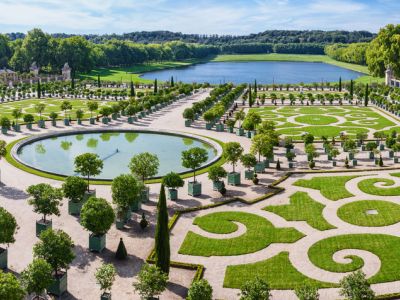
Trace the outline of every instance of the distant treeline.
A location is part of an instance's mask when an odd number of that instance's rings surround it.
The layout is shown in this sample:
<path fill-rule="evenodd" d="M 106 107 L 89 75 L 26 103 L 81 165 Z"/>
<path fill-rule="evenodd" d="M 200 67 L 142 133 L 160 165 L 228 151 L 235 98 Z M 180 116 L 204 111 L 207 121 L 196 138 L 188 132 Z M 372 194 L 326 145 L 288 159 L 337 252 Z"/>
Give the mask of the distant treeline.
<path fill-rule="evenodd" d="M 356 43 L 352 44 L 337 44 L 327 45 L 325 48 L 325 53 L 332 58 L 336 60 L 345 62 L 358 64 L 362 65 L 366 65 L 366 52 L 369 46 L 369 43 Z"/>
<path fill-rule="evenodd" d="M 181 41 L 187 43 L 196 43 L 214 45 L 219 45 L 251 43 L 291 44 L 294 43 L 315 43 L 320 44 L 343 43 L 348 43 L 367 42 L 372 40 L 375 35 L 367 31 L 337 31 L 305 30 L 301 31 L 295 30 L 268 30 L 257 34 L 241 35 L 237 36 L 233 35 L 212 35 L 190 34 L 185 34 L 177 32 L 163 31 L 145 31 L 120 34 L 111 34 L 97 35 L 91 34 L 82 36 L 89 41 L 100 44 L 113 39 L 120 40 L 128 40 L 137 43 L 164 43 L 170 41 Z M 7 35 L 13 40 L 24 37 L 24 33 L 11 33 Z M 60 33 L 51 35 L 56 38 L 67 38 L 75 35 Z"/>

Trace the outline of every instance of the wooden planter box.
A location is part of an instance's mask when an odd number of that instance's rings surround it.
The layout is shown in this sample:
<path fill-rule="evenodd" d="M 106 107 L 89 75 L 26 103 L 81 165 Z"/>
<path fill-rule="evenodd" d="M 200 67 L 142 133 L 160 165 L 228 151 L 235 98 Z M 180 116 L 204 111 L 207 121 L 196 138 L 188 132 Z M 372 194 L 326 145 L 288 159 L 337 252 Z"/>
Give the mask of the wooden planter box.
<path fill-rule="evenodd" d="M 385 147 L 385 145 L 384 144 L 380 144 L 379 147 L 380 151 L 383 151 Z"/>
<path fill-rule="evenodd" d="M 0 269 L 4 270 L 8 268 L 8 249 L 0 247 Z"/>
<path fill-rule="evenodd" d="M 188 194 L 195 197 L 198 196 L 200 196 L 202 192 L 202 185 L 201 183 L 196 181 L 197 182 L 189 182 L 188 185 Z"/>
<path fill-rule="evenodd" d="M 244 129 L 242 128 L 237 128 L 236 131 L 236 135 L 239 136 L 243 136 L 244 134 Z"/>
<path fill-rule="evenodd" d="M 221 191 L 223 186 L 223 181 L 213 181 L 213 190 L 216 191 Z"/>
<path fill-rule="evenodd" d="M 76 202 L 70 200 L 69 202 L 68 200 L 68 212 L 70 215 L 79 216 L 83 205 L 86 202 L 82 201 Z"/>
<path fill-rule="evenodd" d="M 26 125 L 27 129 L 32 130 L 32 123 L 27 123 Z"/>
<path fill-rule="evenodd" d="M 2 127 L 1 130 L 2 134 L 7 134 L 8 130 L 8 128 L 4 127 Z"/>
<path fill-rule="evenodd" d="M 246 131 L 246 137 L 248 138 L 252 138 L 252 132 L 250 131 Z"/>
<path fill-rule="evenodd" d="M 64 119 L 64 124 L 65 126 L 69 126 L 70 124 L 70 123 L 69 119 Z"/>
<path fill-rule="evenodd" d="M 104 124 L 108 124 L 108 118 L 107 117 L 103 117 L 102 120 L 103 125 Z"/>
<path fill-rule="evenodd" d="M 112 116 L 112 120 L 117 120 L 118 119 L 118 115 L 115 113 L 113 113 Z"/>
<path fill-rule="evenodd" d="M 97 252 L 100 253 L 105 249 L 106 245 L 106 236 L 105 234 L 101 235 L 90 234 L 89 239 L 89 250 L 93 252 Z"/>
<path fill-rule="evenodd" d="M 255 172 L 258 173 L 264 173 L 265 169 L 265 165 L 264 162 L 258 162 L 255 166 Z"/>
<path fill-rule="evenodd" d="M 224 132 L 224 128 L 225 130 L 224 125 L 225 124 L 217 124 L 216 127 L 216 131 L 219 132 Z"/>
<path fill-rule="evenodd" d="M 232 127 L 228 127 L 227 129 L 228 133 L 233 133 L 234 132 L 234 128 Z"/>
<path fill-rule="evenodd" d="M 142 201 L 141 203 L 140 199 L 136 199 L 138 200 L 134 201 L 130 207 L 132 212 L 136 212 L 140 210 L 141 209 L 141 205 Z"/>
<path fill-rule="evenodd" d="M 389 153 L 389 158 L 393 158 L 394 156 L 394 151 L 390 150 Z"/>
<path fill-rule="evenodd" d="M 206 128 L 207 130 L 211 130 L 213 126 L 213 124 L 211 123 L 206 123 Z"/>
<path fill-rule="evenodd" d="M 353 160 L 354 158 L 354 153 L 349 153 L 349 160 Z"/>
<path fill-rule="evenodd" d="M 100 298 L 100 300 L 109 300 L 113 299 L 111 297 L 111 293 L 103 293 Z"/>
<path fill-rule="evenodd" d="M 121 220 L 117 218 L 116 221 L 116 228 L 120 230 L 124 229 L 125 224 L 124 220 Z"/>
<path fill-rule="evenodd" d="M 56 120 L 52 120 L 51 123 L 53 127 L 56 127 L 57 123 L 57 121 Z"/>
<path fill-rule="evenodd" d="M 144 203 L 148 202 L 149 200 L 149 187 L 145 187 L 141 192 L 141 202 Z"/>
<path fill-rule="evenodd" d="M 37 221 L 36 222 L 36 236 L 39 237 L 41 233 L 42 232 L 48 229 L 48 228 L 52 228 L 52 221 L 47 219 L 45 223 L 42 219 Z"/>
<path fill-rule="evenodd" d="M 398 163 L 399 160 L 398 157 L 394 157 L 393 159 L 394 163 Z"/>
<path fill-rule="evenodd" d="M 240 173 L 236 172 L 230 172 L 232 173 L 228 173 L 228 184 L 231 185 L 235 185 L 233 186 L 240 185 L 241 182 Z"/>
<path fill-rule="evenodd" d="M 245 170 L 245 179 L 250 180 L 252 180 L 254 176 L 254 171 L 252 170 Z"/>
<path fill-rule="evenodd" d="M 85 203 L 89 198 L 93 197 L 96 197 L 96 190 L 88 190 L 90 191 L 85 191 L 84 197 L 83 200 Z"/>
<path fill-rule="evenodd" d="M 67 290 L 68 285 L 67 283 L 68 281 L 67 276 L 67 272 L 61 272 L 63 273 L 57 276 L 53 275 L 53 283 L 47 288 L 47 292 L 54 295 L 58 296 L 58 297 L 64 294 Z"/>
<path fill-rule="evenodd" d="M 95 118 L 90 118 L 90 120 L 89 121 L 91 125 L 94 125 L 96 120 Z"/>
<path fill-rule="evenodd" d="M 78 125 L 82 125 L 82 120 L 81 119 L 77 119 L 77 123 Z"/>
<path fill-rule="evenodd" d="M 293 168 L 294 166 L 294 164 L 291 160 L 288 164 L 289 168 Z"/>
<path fill-rule="evenodd" d="M 192 121 L 190 120 L 185 120 L 185 127 L 190 127 L 192 123 Z"/>
<path fill-rule="evenodd" d="M 41 128 L 45 128 L 45 121 L 43 120 L 39 120 L 38 123 L 38 127 Z"/>
<path fill-rule="evenodd" d="M 375 157 L 373 152 L 370 152 L 369 155 L 369 159 L 374 159 L 374 157 Z"/>
<path fill-rule="evenodd" d="M 263 161 L 265 168 L 269 168 L 270 164 L 269 160 L 265 160 Z"/>
<path fill-rule="evenodd" d="M 168 189 L 167 198 L 170 200 L 174 201 L 178 200 L 178 193 L 177 189 Z"/>
<path fill-rule="evenodd" d="M 20 124 L 16 124 L 14 125 L 14 129 L 16 132 L 20 132 L 21 128 L 20 130 L 21 127 Z"/>
<path fill-rule="evenodd" d="M 353 159 L 352 162 L 353 166 L 357 166 L 357 159 Z"/>

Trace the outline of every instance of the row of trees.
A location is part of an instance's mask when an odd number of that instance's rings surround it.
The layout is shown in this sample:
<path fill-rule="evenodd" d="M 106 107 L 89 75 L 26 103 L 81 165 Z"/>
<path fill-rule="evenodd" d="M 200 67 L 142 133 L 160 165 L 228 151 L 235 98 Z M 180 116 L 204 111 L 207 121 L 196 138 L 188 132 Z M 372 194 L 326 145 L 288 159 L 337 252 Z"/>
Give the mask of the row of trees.
<path fill-rule="evenodd" d="M 366 65 L 366 53 L 368 46 L 369 48 L 369 43 L 355 43 L 351 44 L 337 44 L 327 45 L 325 48 L 325 54 L 334 59 L 340 61 L 357 64 L 362 65 Z"/>

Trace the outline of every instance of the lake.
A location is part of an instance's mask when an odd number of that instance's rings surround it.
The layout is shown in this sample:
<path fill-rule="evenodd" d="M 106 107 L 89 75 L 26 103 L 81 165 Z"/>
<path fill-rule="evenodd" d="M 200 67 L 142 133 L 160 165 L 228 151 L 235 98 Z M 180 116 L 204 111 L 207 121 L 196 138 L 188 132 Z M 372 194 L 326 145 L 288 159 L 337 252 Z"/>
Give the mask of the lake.
<path fill-rule="evenodd" d="M 168 69 L 144 73 L 141 77 L 146 79 L 168 81 L 173 75 L 175 82 L 179 81 L 191 83 L 192 82 L 218 84 L 226 82 L 231 82 L 236 84 L 245 83 L 252 83 L 256 79 L 259 84 L 270 84 L 275 83 L 279 84 L 290 83 L 298 83 L 302 82 L 306 83 L 319 82 L 337 82 L 340 76 L 343 81 L 354 79 L 364 75 L 364 74 L 336 66 L 323 63 L 301 62 L 260 61 L 255 62 L 210 62 L 172 69 Z"/>

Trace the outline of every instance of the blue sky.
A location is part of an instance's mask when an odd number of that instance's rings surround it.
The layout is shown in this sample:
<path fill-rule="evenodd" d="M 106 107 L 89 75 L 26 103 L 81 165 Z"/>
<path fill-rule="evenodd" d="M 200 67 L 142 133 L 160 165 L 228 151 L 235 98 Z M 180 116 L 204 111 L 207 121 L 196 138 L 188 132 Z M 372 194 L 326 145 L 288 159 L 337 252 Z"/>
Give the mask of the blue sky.
<path fill-rule="evenodd" d="M 263 0 L 112 0 L 0 0 L 0 32 L 25 32 L 34 27 L 39 27 L 48 32 L 85 33 L 119 33 L 146 30 L 167 30 L 188 33 L 213 34 L 242 34 L 255 33 L 270 29 L 276 29 L 367 30 L 375 32 L 388 23 L 396 23 L 400 21 L 400 0 L 380 0 L 376 1 L 366 0 L 279 0 L 275 1 Z"/>

